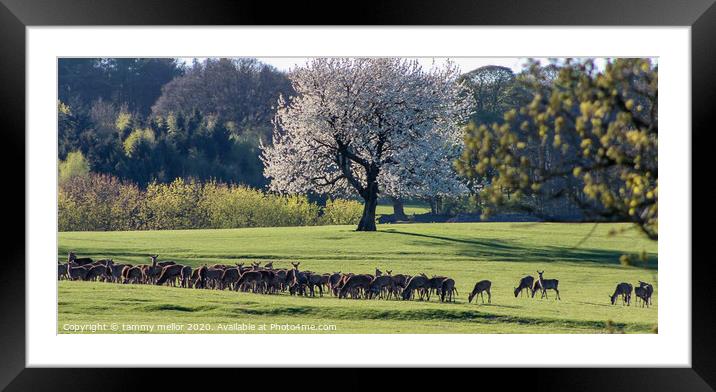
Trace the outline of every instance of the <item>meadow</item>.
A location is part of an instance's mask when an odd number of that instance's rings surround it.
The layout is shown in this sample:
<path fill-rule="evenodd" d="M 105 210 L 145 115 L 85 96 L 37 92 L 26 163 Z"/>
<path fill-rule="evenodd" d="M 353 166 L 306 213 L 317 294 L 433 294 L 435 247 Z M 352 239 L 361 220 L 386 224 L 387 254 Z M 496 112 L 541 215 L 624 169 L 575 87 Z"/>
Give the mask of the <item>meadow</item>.
<path fill-rule="evenodd" d="M 68 251 L 73 250 L 81 257 L 113 258 L 115 262 L 148 263 L 150 254 L 159 254 L 159 260 L 171 260 L 191 266 L 220 263 L 273 262 L 275 268 L 290 267 L 290 262 L 301 261 L 301 269 L 317 272 L 336 272 L 373 273 L 376 267 L 394 273 L 444 275 L 455 278 L 459 294 L 455 303 L 439 303 L 434 296 L 430 302 L 418 301 L 337 299 L 329 295 L 313 298 L 291 296 L 287 294 L 265 295 L 228 291 L 187 289 L 162 286 L 58 281 L 58 333 L 67 333 L 63 326 L 108 323 L 123 325 L 184 325 L 182 332 L 218 333 L 247 332 L 218 330 L 217 325 L 303 324 L 336 326 L 331 333 L 657 333 L 658 308 L 657 243 L 646 239 L 635 229 L 610 236 L 610 230 L 630 227 L 623 224 L 506 223 L 450 223 L 429 224 L 379 225 L 377 232 L 354 232 L 355 226 L 328 226 L 207 230 L 102 232 L 59 232 L 58 260 L 66 261 Z M 636 284 L 639 279 L 655 285 L 652 307 L 610 305 L 609 298 L 617 283 L 624 281 Z M 513 289 L 524 275 L 537 276 L 536 270 L 544 270 L 545 279 L 558 279 L 562 301 L 555 300 L 552 291 L 546 299 L 513 296 Z M 483 279 L 492 280 L 492 304 L 468 303 L 467 296 L 476 282 Z M 635 255 L 644 252 L 648 261 L 621 265 L 620 255 Z M 186 331 L 186 325 L 209 326 L 195 331 Z"/>

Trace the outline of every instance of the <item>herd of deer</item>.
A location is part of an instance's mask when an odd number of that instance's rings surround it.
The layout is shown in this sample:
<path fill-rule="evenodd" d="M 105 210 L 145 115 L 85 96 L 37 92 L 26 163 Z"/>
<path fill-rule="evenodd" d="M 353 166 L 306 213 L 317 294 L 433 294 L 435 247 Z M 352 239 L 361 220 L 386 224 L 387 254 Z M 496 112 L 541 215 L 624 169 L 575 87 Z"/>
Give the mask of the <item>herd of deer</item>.
<path fill-rule="evenodd" d="M 384 273 L 376 267 L 375 274 L 359 274 L 336 272 L 322 274 L 299 270 L 300 262 L 293 263 L 290 269 L 273 268 L 273 261 L 261 267 L 260 263 L 251 263 L 251 267 L 245 267 L 243 262 L 234 266 L 219 264 L 194 268 L 171 261 L 157 262 L 158 255 L 151 256 L 151 264 L 136 265 L 116 263 L 111 259 L 94 260 L 90 258 L 78 258 L 74 252 L 69 252 L 67 263 L 58 263 L 58 279 L 100 281 L 128 284 L 150 284 L 175 286 L 187 288 L 230 290 L 267 294 L 287 292 L 291 295 L 315 296 L 317 290 L 320 297 L 326 291 L 339 298 L 398 299 L 409 300 L 415 298 L 429 301 L 432 294 L 436 294 L 441 302 L 453 302 L 458 294 L 454 279 L 444 276 L 428 276 L 423 273 L 413 276 L 402 274 L 392 275 L 391 269 Z M 530 276 L 523 277 L 514 291 L 515 297 L 522 294 L 526 288 L 533 298 L 537 292 L 541 292 L 541 298 L 547 297 L 547 290 L 555 290 L 556 299 L 560 299 L 557 279 L 543 279 L 543 271 L 537 271 L 539 276 L 537 280 Z M 485 292 L 491 304 L 491 280 L 482 280 L 477 282 L 468 297 L 469 303 L 479 294 L 483 304 Z M 621 282 L 612 298 L 613 305 L 619 295 L 623 295 L 625 303 L 629 304 L 631 297 L 631 285 Z M 648 299 L 653 291 L 652 285 L 645 284 L 636 289 L 637 296 L 648 287 Z"/>
<path fill-rule="evenodd" d="M 615 305 L 620 297 L 625 305 L 629 306 L 631 302 L 632 290 L 637 298 L 637 305 L 640 299 L 643 307 L 651 305 L 651 299 L 653 292 L 653 286 L 650 284 L 639 280 L 639 286 L 635 288 L 629 283 L 622 282 L 617 285 L 614 293 L 610 297 L 611 304 Z"/>

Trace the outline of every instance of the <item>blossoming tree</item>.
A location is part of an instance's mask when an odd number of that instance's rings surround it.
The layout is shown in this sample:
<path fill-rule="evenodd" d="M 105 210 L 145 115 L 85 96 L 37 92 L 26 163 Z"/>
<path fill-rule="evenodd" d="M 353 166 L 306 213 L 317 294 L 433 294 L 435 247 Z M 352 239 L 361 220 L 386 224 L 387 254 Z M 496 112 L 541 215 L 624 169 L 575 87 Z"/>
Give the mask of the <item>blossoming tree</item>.
<path fill-rule="evenodd" d="M 274 125 L 273 145 L 261 147 L 265 176 L 270 179 L 270 188 L 281 193 L 298 193 L 313 192 L 332 195 L 359 195 L 364 201 L 364 209 L 357 231 L 376 231 L 375 212 L 379 193 L 395 196 L 415 195 L 424 192 L 450 192 L 461 188 L 452 168 L 452 159 L 460 154 L 461 126 L 468 117 L 472 99 L 457 81 L 460 72 L 450 63 L 424 71 L 417 61 L 394 58 L 316 58 L 291 73 L 290 78 L 297 95 L 288 99 L 280 98 Z"/>

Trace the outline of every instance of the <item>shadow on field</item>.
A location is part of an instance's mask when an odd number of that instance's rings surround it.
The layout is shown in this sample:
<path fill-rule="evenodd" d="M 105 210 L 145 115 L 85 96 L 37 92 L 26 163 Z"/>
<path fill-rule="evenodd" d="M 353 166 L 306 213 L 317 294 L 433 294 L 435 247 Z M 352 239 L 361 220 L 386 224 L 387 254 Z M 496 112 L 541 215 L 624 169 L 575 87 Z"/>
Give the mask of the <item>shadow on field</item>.
<path fill-rule="evenodd" d="M 533 246 L 528 247 L 498 239 L 464 239 L 399 231 L 394 229 L 382 230 L 381 233 L 402 235 L 430 239 L 430 245 L 438 247 L 450 247 L 452 252 L 461 256 L 491 259 L 497 261 L 535 262 L 546 263 L 558 261 L 562 262 L 591 263 L 616 265 L 620 264 L 619 258 L 625 253 L 621 251 L 610 250 L 545 246 L 541 247 Z M 658 259 L 653 255 L 648 255 L 648 265 L 641 262 L 636 262 L 633 266 L 648 269 L 656 269 L 658 265 Z M 425 240 L 419 243 L 425 245 Z"/>
<path fill-rule="evenodd" d="M 486 324 L 506 324 L 553 326 L 563 328 L 594 330 L 604 330 L 608 328 L 608 322 L 592 320 L 577 320 L 523 317 L 488 313 L 477 310 L 431 309 L 387 310 L 365 309 L 354 309 L 323 307 L 297 306 L 272 306 L 270 307 L 248 308 L 238 307 L 230 311 L 235 314 L 246 314 L 254 316 L 307 316 L 315 319 L 334 320 L 378 320 L 466 322 Z M 611 323 L 611 327 L 622 328 L 628 327 L 638 331 L 647 331 L 652 327 L 648 324 L 639 324 Z"/>

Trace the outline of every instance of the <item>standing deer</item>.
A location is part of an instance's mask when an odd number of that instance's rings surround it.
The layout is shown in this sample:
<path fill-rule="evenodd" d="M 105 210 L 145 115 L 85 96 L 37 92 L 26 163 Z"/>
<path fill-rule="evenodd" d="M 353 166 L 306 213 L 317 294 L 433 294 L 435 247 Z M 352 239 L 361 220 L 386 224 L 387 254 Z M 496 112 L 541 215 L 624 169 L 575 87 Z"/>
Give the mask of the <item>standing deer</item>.
<path fill-rule="evenodd" d="M 628 306 L 630 303 L 632 291 L 632 285 L 628 283 L 622 282 L 617 285 L 614 293 L 610 297 L 611 305 L 615 305 L 618 298 L 621 296 L 623 300 L 623 305 L 625 304 Z"/>
<path fill-rule="evenodd" d="M 459 294 L 455 286 L 455 281 L 450 278 L 446 278 L 442 283 L 440 299 L 441 302 L 445 302 L 446 300 L 449 302 L 454 302 L 453 294 L 460 295 Z"/>
<path fill-rule="evenodd" d="M 71 252 L 68 253 L 68 263 L 73 263 L 77 265 L 77 266 L 81 266 L 93 263 L 93 259 L 89 258 L 77 258 L 75 253 L 71 251 Z"/>
<path fill-rule="evenodd" d="M 647 306 L 645 307 L 649 307 L 649 296 L 648 292 L 646 288 L 642 286 L 638 287 L 637 286 L 634 290 L 635 295 L 642 301 L 642 307 Z"/>
<path fill-rule="evenodd" d="M 163 268 L 155 284 L 160 286 L 166 282 L 171 286 L 175 286 L 178 278 L 180 278 L 184 265 L 173 264 L 172 265 L 168 265 Z"/>
<path fill-rule="evenodd" d="M 470 304 L 474 297 L 479 294 L 481 297 L 483 305 L 484 303 L 484 297 L 483 293 L 486 292 L 488 295 L 488 303 L 491 303 L 491 281 L 487 280 L 483 280 L 477 282 L 474 287 L 473 291 L 469 294 L 468 299 Z"/>
<path fill-rule="evenodd" d="M 543 279 L 543 275 L 544 271 L 537 271 L 539 275 L 538 281 L 539 287 L 542 292 L 541 298 L 549 297 L 547 295 L 547 290 L 550 289 L 555 290 L 557 297 L 556 299 L 561 300 L 558 288 L 558 279 Z M 535 295 L 535 291 L 532 292 L 532 298 Z"/>
<path fill-rule="evenodd" d="M 69 263 L 66 263 L 62 264 L 58 263 L 58 280 L 68 279 L 69 277 L 68 273 Z"/>
<path fill-rule="evenodd" d="M 514 293 L 516 299 L 520 294 L 520 297 L 523 293 L 524 289 L 528 290 L 528 296 L 533 289 L 534 282 L 534 278 L 531 276 L 526 276 L 522 278 L 521 279 L 518 286 L 514 288 Z"/>
<path fill-rule="evenodd" d="M 649 305 L 652 304 L 651 298 L 653 293 L 653 287 L 651 284 L 641 281 L 639 281 L 639 287 L 643 287 L 646 290 L 648 301 L 647 301 Z"/>

